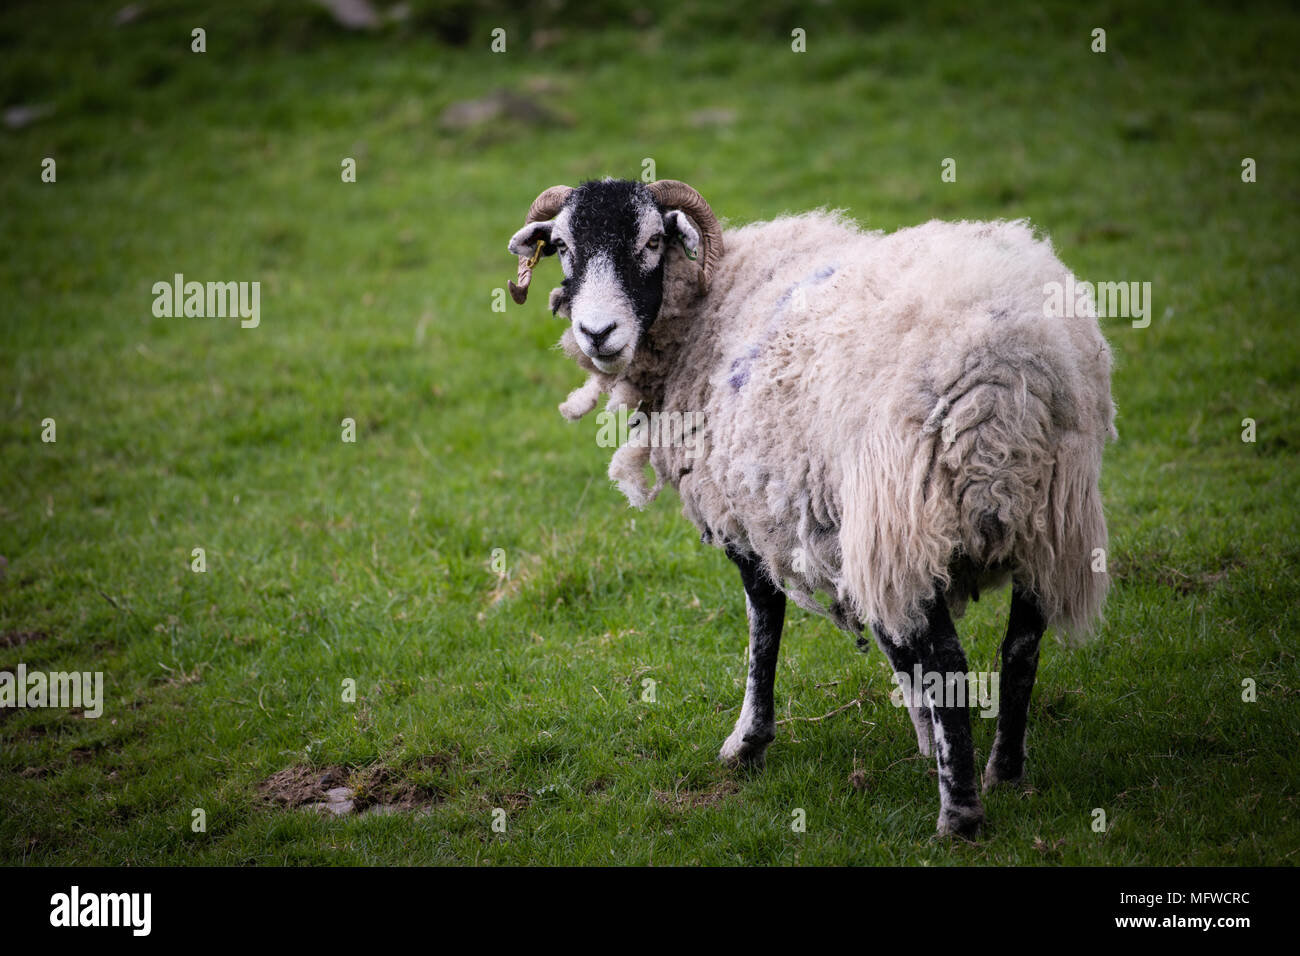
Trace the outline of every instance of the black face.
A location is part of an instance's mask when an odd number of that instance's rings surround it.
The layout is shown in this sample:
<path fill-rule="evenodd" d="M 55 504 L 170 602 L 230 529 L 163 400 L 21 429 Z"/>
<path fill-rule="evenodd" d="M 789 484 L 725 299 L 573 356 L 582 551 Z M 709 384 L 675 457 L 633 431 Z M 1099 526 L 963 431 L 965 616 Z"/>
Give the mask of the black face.
<path fill-rule="evenodd" d="M 566 277 L 562 284 L 562 297 L 570 303 L 585 281 L 591 264 L 603 260 L 611 264 L 613 279 L 624 294 L 642 332 L 649 328 L 657 316 L 662 302 L 664 269 L 667 238 L 664 234 L 663 212 L 648 189 L 641 182 L 606 180 L 585 183 L 576 190 L 565 206 L 567 239 L 553 234 L 553 245 L 558 241 L 564 263 Z"/>
<path fill-rule="evenodd" d="M 680 210 L 662 210 L 650 189 L 638 181 L 603 180 L 584 183 L 570 194 L 554 221 L 528 224 L 511 238 L 510 249 L 517 255 L 528 255 L 541 240 L 544 255 L 558 255 L 565 275 L 559 295 L 552 298 L 553 311 L 571 317 L 574 339 L 599 370 L 614 375 L 629 365 L 642 336 L 657 318 L 663 299 L 665 265 L 669 243 L 677 239 L 693 249 L 698 248 L 699 234 Z"/>

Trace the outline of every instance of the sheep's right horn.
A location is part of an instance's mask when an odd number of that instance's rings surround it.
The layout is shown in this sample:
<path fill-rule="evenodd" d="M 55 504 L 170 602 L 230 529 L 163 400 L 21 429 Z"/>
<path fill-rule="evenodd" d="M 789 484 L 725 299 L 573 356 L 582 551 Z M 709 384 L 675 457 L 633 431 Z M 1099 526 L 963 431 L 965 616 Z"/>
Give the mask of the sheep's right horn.
<path fill-rule="evenodd" d="M 526 216 L 525 225 L 551 219 L 560 211 L 568 197 L 575 190 L 567 185 L 556 185 L 545 190 L 533 201 Z M 507 283 L 512 297 L 517 304 L 525 304 L 533 266 L 537 258 L 536 253 L 530 261 L 530 256 L 520 255 L 517 277 L 518 283 L 511 281 Z"/>
<path fill-rule="evenodd" d="M 649 184 L 649 189 L 661 206 L 667 209 L 677 209 L 687 214 L 701 228 L 702 238 L 701 264 L 699 281 L 702 288 L 706 288 L 713 275 L 723 251 L 723 245 L 721 228 L 709 205 L 695 189 L 686 183 L 674 180 L 660 180 Z"/>

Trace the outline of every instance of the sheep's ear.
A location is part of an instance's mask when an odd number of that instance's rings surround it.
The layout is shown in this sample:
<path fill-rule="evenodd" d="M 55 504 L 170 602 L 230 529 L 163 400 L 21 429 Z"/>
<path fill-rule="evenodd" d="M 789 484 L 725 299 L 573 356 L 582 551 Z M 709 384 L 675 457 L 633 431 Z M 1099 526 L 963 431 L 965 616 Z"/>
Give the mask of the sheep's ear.
<path fill-rule="evenodd" d="M 515 233 L 510 240 L 508 247 L 509 252 L 517 256 L 531 256 L 539 240 L 547 242 L 548 246 L 545 254 L 553 254 L 554 248 L 549 243 L 554 223 L 547 221 L 528 224 Z"/>
<path fill-rule="evenodd" d="M 700 234 L 684 213 L 678 210 L 673 210 L 666 214 L 664 218 L 666 234 L 670 242 L 680 238 L 691 256 L 698 256 L 700 245 Z"/>
<path fill-rule="evenodd" d="M 562 287 L 557 287 L 551 290 L 548 303 L 550 310 L 555 316 L 565 318 L 570 318 L 570 300 Z"/>

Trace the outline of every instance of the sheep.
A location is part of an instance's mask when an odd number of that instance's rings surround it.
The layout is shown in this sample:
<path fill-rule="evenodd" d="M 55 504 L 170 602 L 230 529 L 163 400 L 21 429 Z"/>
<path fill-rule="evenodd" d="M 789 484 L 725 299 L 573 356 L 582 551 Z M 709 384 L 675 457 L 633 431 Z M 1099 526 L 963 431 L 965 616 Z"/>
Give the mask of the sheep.
<path fill-rule="evenodd" d="M 705 199 L 685 183 L 604 180 L 543 191 L 508 245 L 520 262 L 512 293 L 521 304 L 539 258 L 558 255 L 565 279 L 551 295 L 551 311 L 570 320 L 560 345 L 589 375 L 561 409 L 578 418 L 608 392 L 612 409 L 696 413 L 695 455 L 686 456 L 680 442 L 629 443 L 615 453 L 610 473 L 634 505 L 644 505 L 670 483 L 704 542 L 721 548 L 741 572 L 749 627 L 748 675 L 741 711 L 718 756 L 730 765 L 760 767 L 775 736 L 774 681 L 787 598 L 852 634 L 865 650 L 867 628 L 894 670 L 897 702 L 907 706 L 922 754 L 938 758 L 941 833 L 975 839 L 984 821 L 964 682 L 968 664 L 952 620 L 983 591 L 1011 582 L 1010 616 L 1002 642 L 997 731 L 983 776 L 983 789 L 1019 783 L 1024 776 L 1026 723 L 1041 639 L 1048 626 L 1081 638 L 1096 626 L 1108 587 L 1103 561 L 1108 535 L 1098 487 L 1103 446 L 1116 436 L 1110 386 L 1111 357 L 1089 301 L 1063 315 L 1047 315 L 1044 291 L 1071 273 L 1026 222 L 930 222 L 891 233 L 864 231 L 838 213 L 818 210 L 723 231 Z M 657 483 L 646 487 L 647 463 Z"/>

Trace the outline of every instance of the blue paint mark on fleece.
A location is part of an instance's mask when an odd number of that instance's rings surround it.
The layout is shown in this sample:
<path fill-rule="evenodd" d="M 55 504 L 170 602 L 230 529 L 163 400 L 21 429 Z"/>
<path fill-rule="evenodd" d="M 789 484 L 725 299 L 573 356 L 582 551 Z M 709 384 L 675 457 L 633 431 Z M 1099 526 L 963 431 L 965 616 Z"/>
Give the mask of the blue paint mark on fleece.
<path fill-rule="evenodd" d="M 760 346 L 754 345 L 747 350 L 745 355 L 733 361 L 730 370 L 729 383 L 734 391 L 739 391 L 748 381 L 752 364 L 761 352 Z"/>
<path fill-rule="evenodd" d="M 801 280 L 786 290 L 776 302 L 773 316 L 768 323 L 761 343 L 750 346 L 742 356 L 733 361 L 729 371 L 728 381 L 734 391 L 739 391 L 749 380 L 752 365 L 762 351 L 762 347 L 774 337 L 784 314 L 796 291 L 804 288 L 822 283 L 833 275 L 838 267 L 838 263 L 821 266 L 812 275 Z"/>

